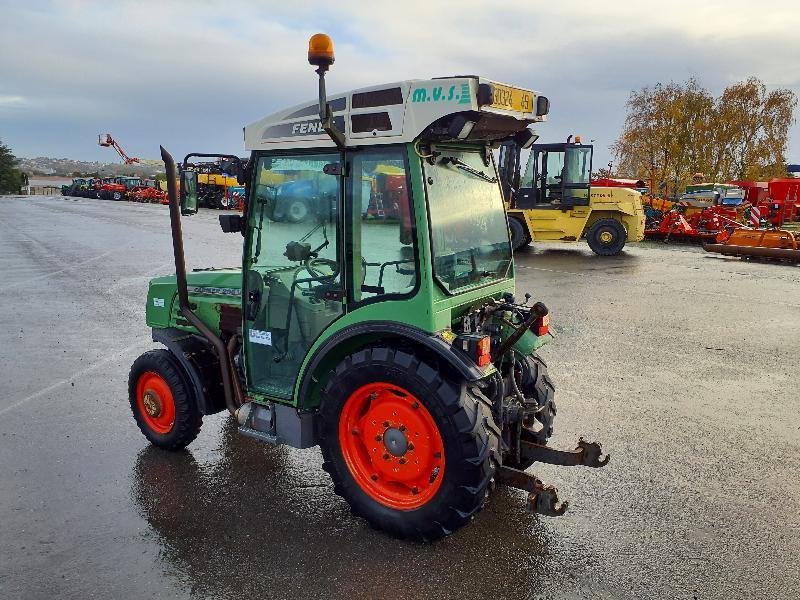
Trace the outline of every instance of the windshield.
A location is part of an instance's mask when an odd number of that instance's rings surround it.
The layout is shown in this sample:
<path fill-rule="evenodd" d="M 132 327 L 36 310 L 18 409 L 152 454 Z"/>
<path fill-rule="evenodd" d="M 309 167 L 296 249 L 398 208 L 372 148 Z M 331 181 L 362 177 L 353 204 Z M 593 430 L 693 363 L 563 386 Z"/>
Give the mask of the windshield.
<path fill-rule="evenodd" d="M 434 273 L 438 281 L 450 292 L 470 286 L 483 284 L 506 277 L 510 266 L 511 258 L 507 224 L 500 186 L 496 178 L 493 164 L 486 165 L 478 149 L 443 149 L 435 157 L 433 166 L 426 161 L 424 165 L 431 226 L 431 238 Z"/>

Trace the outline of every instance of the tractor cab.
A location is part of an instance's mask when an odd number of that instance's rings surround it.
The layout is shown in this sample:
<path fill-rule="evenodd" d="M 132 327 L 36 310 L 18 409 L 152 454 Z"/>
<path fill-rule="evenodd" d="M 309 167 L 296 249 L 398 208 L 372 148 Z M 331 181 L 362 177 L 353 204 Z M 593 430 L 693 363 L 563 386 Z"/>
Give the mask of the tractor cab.
<path fill-rule="evenodd" d="M 549 312 L 543 302 L 517 301 L 507 219 L 493 151 L 510 138 L 526 148 L 536 137 L 527 126 L 544 120 L 550 103 L 540 94 L 474 76 L 402 81 L 327 96 L 324 76 L 334 59 L 330 38 L 317 33 L 309 42 L 309 58 L 319 76 L 319 97 L 264 118 L 243 128 L 248 160 L 225 154 L 189 153 L 180 164 L 164 149 L 176 274 L 150 281 L 146 320 L 165 349 L 145 353 L 133 364 L 129 381 L 130 403 L 136 422 L 151 443 L 173 450 L 185 447 L 197 436 L 203 416 L 227 409 L 237 421 L 241 433 L 271 443 L 303 448 L 319 445 L 336 491 L 372 524 L 399 536 L 425 540 L 441 537 L 467 523 L 483 503 L 493 479 L 527 490 L 531 509 L 557 516 L 566 510 L 553 489 L 523 470 L 536 461 L 597 467 L 607 464 L 599 445 L 581 440 L 575 450 L 561 451 L 546 446 L 555 419 L 554 387 L 536 350 L 549 340 Z M 196 214 L 210 173 L 200 172 L 209 159 L 246 191 L 243 214 L 220 214 L 220 228 L 242 243 L 242 268 L 185 270 L 181 217 Z"/>
<path fill-rule="evenodd" d="M 515 200 L 515 206 L 519 208 L 544 208 L 565 209 L 577 206 L 587 206 L 589 202 L 593 146 L 576 143 L 557 143 L 553 144 L 533 144 L 526 169 L 521 178 L 520 185 Z"/>

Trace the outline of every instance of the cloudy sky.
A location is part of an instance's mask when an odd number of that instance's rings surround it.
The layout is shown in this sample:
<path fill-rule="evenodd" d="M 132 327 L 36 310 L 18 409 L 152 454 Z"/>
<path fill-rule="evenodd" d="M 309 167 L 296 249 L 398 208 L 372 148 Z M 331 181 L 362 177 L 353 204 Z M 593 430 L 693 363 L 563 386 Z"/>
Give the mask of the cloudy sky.
<path fill-rule="evenodd" d="M 796 0 L 669 1 L 634 0 L 557 2 L 462 0 L 457 2 L 406 0 L 277 1 L 47 2 L 2 0 L 0 7 L 0 138 L 18 155 L 114 160 L 113 151 L 97 147 L 97 133 L 111 132 L 131 155 L 156 159 L 160 143 L 178 155 L 190 150 L 243 153 L 242 126 L 276 110 L 315 97 L 316 77 L 306 61 L 307 37 L 320 30 L 333 35 L 337 59 L 328 80 L 331 92 L 396 80 L 471 73 L 535 89 L 551 98 L 551 119 L 537 130 L 543 141 L 560 141 L 572 132 L 596 141 L 595 167 L 604 165 L 624 118 L 624 103 L 631 90 L 660 81 L 683 80 L 694 75 L 715 94 L 729 84 L 755 74 L 772 87 L 788 87 L 800 95 L 800 12 Z M 790 131 L 789 161 L 800 162 L 800 125 Z"/>

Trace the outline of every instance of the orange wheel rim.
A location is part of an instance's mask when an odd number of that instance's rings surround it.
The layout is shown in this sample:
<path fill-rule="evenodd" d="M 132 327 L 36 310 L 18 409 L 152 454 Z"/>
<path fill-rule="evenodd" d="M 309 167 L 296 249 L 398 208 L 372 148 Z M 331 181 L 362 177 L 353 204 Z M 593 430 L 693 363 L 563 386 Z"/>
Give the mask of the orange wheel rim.
<path fill-rule="evenodd" d="M 157 373 L 148 371 L 141 375 L 137 383 L 136 395 L 139 411 L 144 421 L 150 429 L 159 434 L 165 434 L 170 432 L 174 424 L 176 410 L 173 396 L 167 382 Z"/>
<path fill-rule="evenodd" d="M 343 457 L 351 474 L 359 486 L 369 497 L 390 508 L 401 510 L 411 510 L 421 507 L 434 497 L 443 480 L 445 464 L 444 446 L 439 429 L 430 413 L 416 397 L 401 387 L 386 382 L 375 382 L 361 387 L 353 392 L 344 404 L 339 421 L 339 441 Z"/>

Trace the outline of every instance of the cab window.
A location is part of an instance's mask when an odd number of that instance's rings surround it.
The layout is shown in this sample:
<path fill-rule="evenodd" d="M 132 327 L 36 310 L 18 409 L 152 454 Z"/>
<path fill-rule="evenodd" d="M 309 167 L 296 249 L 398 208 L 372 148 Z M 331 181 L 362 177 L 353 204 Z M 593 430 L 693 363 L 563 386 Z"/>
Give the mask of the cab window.
<path fill-rule="evenodd" d="M 417 288 L 418 272 L 414 248 L 414 223 L 410 200 L 411 196 L 404 147 L 370 149 L 352 154 L 348 187 L 348 204 L 351 208 L 349 225 L 352 242 L 352 301 L 357 302 L 372 298 L 393 295 L 409 295 Z"/>

